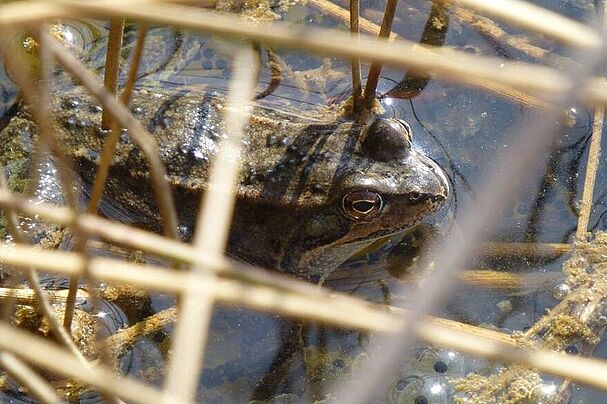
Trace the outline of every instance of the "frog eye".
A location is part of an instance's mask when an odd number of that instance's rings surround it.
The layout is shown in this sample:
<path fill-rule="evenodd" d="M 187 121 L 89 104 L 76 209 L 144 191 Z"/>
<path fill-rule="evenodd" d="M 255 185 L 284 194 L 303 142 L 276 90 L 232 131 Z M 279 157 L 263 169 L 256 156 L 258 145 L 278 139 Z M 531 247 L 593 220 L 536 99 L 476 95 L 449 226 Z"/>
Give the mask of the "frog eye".
<path fill-rule="evenodd" d="M 342 209 L 349 218 L 359 221 L 369 221 L 378 217 L 382 210 L 383 206 L 383 199 L 378 193 L 371 191 L 354 191 L 345 195 L 342 200 Z"/>

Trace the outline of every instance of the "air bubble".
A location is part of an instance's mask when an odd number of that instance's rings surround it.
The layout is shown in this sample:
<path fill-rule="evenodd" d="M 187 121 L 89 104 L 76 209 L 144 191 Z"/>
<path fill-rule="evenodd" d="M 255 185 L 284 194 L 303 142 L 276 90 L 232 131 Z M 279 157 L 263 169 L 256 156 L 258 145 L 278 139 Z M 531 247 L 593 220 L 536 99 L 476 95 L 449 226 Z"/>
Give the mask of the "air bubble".
<path fill-rule="evenodd" d="M 569 285 L 565 283 L 561 283 L 561 284 L 556 285 L 553 290 L 553 297 L 558 300 L 563 300 L 570 292 L 570 287 Z"/>

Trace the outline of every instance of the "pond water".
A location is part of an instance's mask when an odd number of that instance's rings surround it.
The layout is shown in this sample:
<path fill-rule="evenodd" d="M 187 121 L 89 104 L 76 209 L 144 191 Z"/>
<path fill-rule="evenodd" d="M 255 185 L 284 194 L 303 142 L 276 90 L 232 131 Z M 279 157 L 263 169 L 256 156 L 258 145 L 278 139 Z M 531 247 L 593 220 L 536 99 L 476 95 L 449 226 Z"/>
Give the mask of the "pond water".
<path fill-rule="evenodd" d="M 414 265 L 422 247 L 450 232 L 457 232 L 462 206 L 483 202 L 480 186 L 512 145 L 518 130 L 541 118 L 543 111 L 482 90 L 431 79 L 426 81 L 406 76 L 406 72 L 384 68 L 377 88 L 385 116 L 407 120 L 412 129 L 415 148 L 434 159 L 446 171 L 452 190 L 448 205 L 411 232 L 383 240 L 353 256 L 326 280 L 327 287 L 377 302 L 407 304 L 409 294 L 400 292 L 404 282 L 412 291 L 417 286 L 405 276 L 423 271 Z M 329 399 L 328 393 L 364 361 L 370 335 L 238 309 L 217 306 L 213 316 L 198 400 L 205 402 L 309 402 Z M 538 156 L 537 171 L 519 180 L 522 189 L 514 204 L 499 214 L 499 226 L 488 241 L 503 243 L 572 243 L 575 234 L 592 126 L 592 112 L 580 105 L 570 105 L 563 120 L 557 123 L 558 132 L 547 156 Z M 452 299 L 436 313 L 440 316 L 509 333 L 526 330 L 560 300 L 554 291 L 565 277 L 559 274 L 566 256 L 540 256 L 532 254 L 478 254 L 465 269 L 471 273 L 494 271 L 519 275 L 523 279 L 540 279 L 517 288 L 494 287 L 488 274 L 483 282 L 458 285 Z M 234 45 L 226 39 L 163 27 L 152 27 L 136 87 L 181 92 L 212 91 L 225 94 L 231 70 L 230 54 Z M 540 60 L 510 45 L 488 37 L 450 10 L 445 18 L 432 20 L 433 29 L 427 29 L 431 3 L 426 1 L 400 2 L 392 31 L 405 38 L 513 61 L 553 64 L 564 70 L 570 62 L 570 51 L 549 40 L 503 26 L 510 36 L 548 51 L 547 56 Z M 258 84 L 258 92 L 269 88 L 272 73 L 268 67 L 269 58 L 280 57 L 283 75 L 280 84 L 257 102 L 270 108 L 300 110 L 303 117 L 315 107 L 337 105 L 351 94 L 350 62 L 278 49 L 274 57 L 263 46 L 260 52 L 263 67 Z M 488 376 L 504 370 L 500 365 L 452 351 L 418 344 L 410 351 L 390 389 L 378 402 L 411 403 L 451 403 L 466 396 L 455 392 L 452 381 L 473 371 Z M 127 357 L 123 371 L 161 387 L 171 325 L 160 332 L 137 343 Z M 100 72 L 103 67 L 108 24 L 102 20 L 63 22 L 63 37 L 90 69 Z M 271 9 L 282 20 L 316 26 L 345 28 L 343 23 L 310 6 L 285 5 Z M 5 127 L 17 110 L 17 86 L 11 81 L 10 62 L 0 73 L 0 126 Z M 607 218 L 605 204 L 607 198 L 605 165 L 601 163 L 588 231 L 605 230 Z M 597 11 L 593 2 L 575 1 L 538 3 L 580 21 L 596 20 Z M 543 375 L 540 392 L 527 402 L 554 402 L 561 380 Z M 591 389 L 574 386 L 568 389 L 572 402 L 603 402 L 606 396 Z M 380 25 L 384 0 L 361 1 L 362 17 Z M 153 294 L 145 306 L 147 315 L 172 307 L 174 296 Z M 39 199 L 61 203 L 51 178 L 35 196 Z M 127 25 L 123 55 L 126 65 L 136 37 L 137 26 Z M 60 71 L 55 74 L 56 92 L 74 86 Z M 592 355 L 604 358 L 607 347 L 600 342 Z M 2 156 L 2 163 L 15 171 L 18 167 Z M 42 174 L 55 173 L 51 160 Z M 131 321 L 145 313 L 134 313 L 126 308 Z M 9 392 L 15 402 L 27 399 Z M 66 240 L 61 247 L 68 248 L 74 244 Z M 17 52 L 22 38 L 15 40 Z M 94 395 L 84 401 L 99 400 Z"/>

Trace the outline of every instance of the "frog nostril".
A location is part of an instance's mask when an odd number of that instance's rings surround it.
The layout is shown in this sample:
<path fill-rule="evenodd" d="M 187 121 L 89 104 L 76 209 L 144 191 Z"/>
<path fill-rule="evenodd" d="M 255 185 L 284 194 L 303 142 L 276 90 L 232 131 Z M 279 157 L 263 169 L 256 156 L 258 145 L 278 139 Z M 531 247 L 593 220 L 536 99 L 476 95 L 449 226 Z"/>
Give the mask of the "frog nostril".
<path fill-rule="evenodd" d="M 421 200 L 422 198 L 422 194 L 418 192 L 414 191 L 409 193 L 408 196 L 411 201 L 417 202 Z"/>

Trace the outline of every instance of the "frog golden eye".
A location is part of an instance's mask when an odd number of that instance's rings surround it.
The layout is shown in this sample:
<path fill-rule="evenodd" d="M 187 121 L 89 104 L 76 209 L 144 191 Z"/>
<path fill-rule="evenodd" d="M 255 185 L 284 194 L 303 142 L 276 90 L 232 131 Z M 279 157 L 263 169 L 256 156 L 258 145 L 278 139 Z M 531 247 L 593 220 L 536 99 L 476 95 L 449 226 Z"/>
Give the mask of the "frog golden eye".
<path fill-rule="evenodd" d="M 352 219 L 359 221 L 369 221 L 379 216 L 383 207 L 383 199 L 378 193 L 370 191 L 353 191 L 344 196 L 342 200 L 342 208 L 345 214 Z"/>

